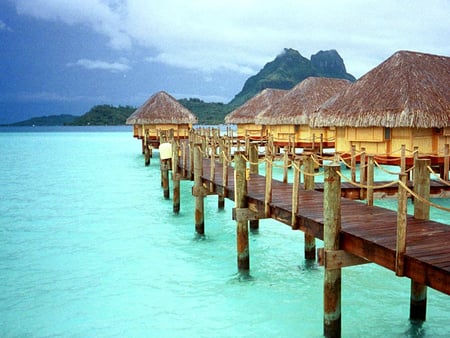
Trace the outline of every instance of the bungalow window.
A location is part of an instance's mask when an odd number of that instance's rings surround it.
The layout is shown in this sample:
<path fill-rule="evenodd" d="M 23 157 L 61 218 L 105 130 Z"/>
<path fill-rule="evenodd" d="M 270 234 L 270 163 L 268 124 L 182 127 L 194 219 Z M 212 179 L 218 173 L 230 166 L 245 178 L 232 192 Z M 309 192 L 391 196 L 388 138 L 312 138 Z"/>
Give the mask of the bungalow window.
<path fill-rule="evenodd" d="M 387 140 L 391 140 L 391 128 L 384 128 L 384 139 Z"/>

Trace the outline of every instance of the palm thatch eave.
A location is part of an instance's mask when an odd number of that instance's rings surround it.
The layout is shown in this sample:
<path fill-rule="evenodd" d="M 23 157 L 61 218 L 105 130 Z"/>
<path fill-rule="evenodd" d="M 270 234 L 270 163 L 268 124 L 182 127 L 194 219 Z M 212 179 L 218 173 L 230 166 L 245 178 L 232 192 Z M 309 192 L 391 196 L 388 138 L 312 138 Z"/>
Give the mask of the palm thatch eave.
<path fill-rule="evenodd" d="M 125 124 L 169 124 L 178 125 L 187 124 L 191 125 L 197 123 L 197 117 L 170 95 L 163 91 L 161 91 L 151 96 L 147 101 L 128 117 Z"/>
<path fill-rule="evenodd" d="M 310 122 L 311 127 L 325 127 L 329 126 L 346 127 L 431 128 L 441 128 L 450 126 L 450 61 L 449 57 L 407 51 L 399 51 L 366 74 L 340 94 L 324 103 L 313 115 Z"/>

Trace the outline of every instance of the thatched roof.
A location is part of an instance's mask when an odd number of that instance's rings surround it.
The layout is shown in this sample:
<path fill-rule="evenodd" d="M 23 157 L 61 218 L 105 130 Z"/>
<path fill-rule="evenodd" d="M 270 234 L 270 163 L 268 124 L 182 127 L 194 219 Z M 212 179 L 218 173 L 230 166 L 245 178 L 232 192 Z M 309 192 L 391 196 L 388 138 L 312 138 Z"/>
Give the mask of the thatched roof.
<path fill-rule="evenodd" d="M 331 97 L 342 91 L 350 85 L 350 81 L 343 79 L 316 77 L 309 77 L 299 83 L 268 109 L 264 112 L 259 114 L 256 118 L 256 124 L 273 125 L 287 124 L 304 125 L 309 124 L 310 115 L 319 108 L 319 106 Z"/>
<path fill-rule="evenodd" d="M 310 124 L 315 127 L 326 126 L 342 126 L 365 127 L 373 126 L 386 127 L 397 127 L 438 128 L 450 126 L 450 57 L 440 56 L 408 51 L 399 51 L 362 77 L 343 92 L 327 101 L 313 117 Z"/>
<path fill-rule="evenodd" d="M 160 91 L 149 98 L 146 102 L 130 115 L 126 121 L 126 124 L 176 124 L 193 124 L 197 123 L 197 117 L 170 95 L 163 91 Z"/>
<path fill-rule="evenodd" d="M 255 118 L 258 114 L 263 112 L 271 106 L 275 102 L 283 96 L 287 91 L 279 89 L 272 89 L 268 88 L 263 90 L 259 93 L 247 101 L 242 105 L 234 110 L 225 117 L 225 123 L 230 124 L 238 124 L 255 123 Z"/>

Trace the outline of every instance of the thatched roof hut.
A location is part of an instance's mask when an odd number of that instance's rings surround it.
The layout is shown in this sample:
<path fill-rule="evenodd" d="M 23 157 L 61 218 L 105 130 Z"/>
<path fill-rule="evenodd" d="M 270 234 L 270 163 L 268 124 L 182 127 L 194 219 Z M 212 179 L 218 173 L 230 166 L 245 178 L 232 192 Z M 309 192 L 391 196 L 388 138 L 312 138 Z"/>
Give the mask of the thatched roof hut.
<path fill-rule="evenodd" d="M 278 100 L 276 104 L 271 106 L 263 112 L 257 115 L 256 120 L 256 124 L 273 125 L 289 124 L 300 125 L 308 125 L 311 114 L 318 109 L 320 105 L 333 96 L 347 88 L 351 83 L 350 81 L 343 79 L 316 77 L 309 77 L 302 81 L 289 91 L 281 98 Z"/>
<path fill-rule="evenodd" d="M 399 51 L 375 68 L 366 74 L 340 94 L 326 102 L 312 118 L 311 125 L 315 127 L 329 126 L 344 127 L 378 127 L 397 128 L 401 127 L 414 128 L 441 128 L 450 126 L 450 57 L 440 56 L 408 51 Z"/>
<path fill-rule="evenodd" d="M 255 119 L 258 114 L 264 112 L 287 92 L 286 90 L 276 89 L 272 89 L 268 88 L 263 90 L 252 98 L 247 101 L 241 106 L 237 108 L 225 117 L 225 123 L 230 124 L 255 124 Z"/>
<path fill-rule="evenodd" d="M 187 124 L 191 125 L 197 123 L 197 117 L 170 95 L 163 91 L 160 91 L 152 96 L 127 119 L 126 124 L 134 125 L 138 124 L 142 125 L 163 124 L 165 125 L 170 124 L 176 125 Z"/>

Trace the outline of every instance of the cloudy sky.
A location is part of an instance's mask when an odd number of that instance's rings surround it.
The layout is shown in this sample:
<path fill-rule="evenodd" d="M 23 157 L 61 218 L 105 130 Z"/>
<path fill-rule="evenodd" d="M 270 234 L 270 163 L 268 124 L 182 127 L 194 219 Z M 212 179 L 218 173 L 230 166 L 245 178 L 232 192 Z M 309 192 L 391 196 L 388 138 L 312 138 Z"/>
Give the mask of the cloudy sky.
<path fill-rule="evenodd" d="M 64 113 L 81 115 L 97 104 L 129 105 L 138 106 L 156 91 L 165 90 L 177 98 L 197 97 L 206 101 L 229 102 L 241 89 L 246 79 L 257 72 L 286 48 L 294 48 L 307 58 L 321 50 L 336 49 L 344 60 L 348 72 L 358 78 L 398 50 L 410 50 L 450 56 L 450 0 L 364 0 L 321 1 L 299 0 L 95 0 L 0 0 L 0 123 L 10 123 L 31 117 Z"/>

